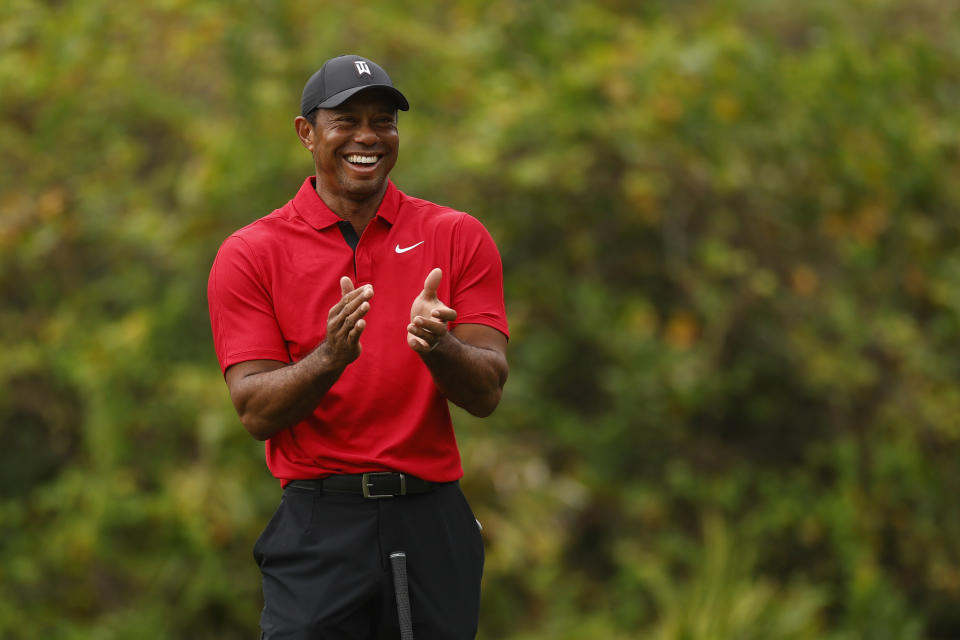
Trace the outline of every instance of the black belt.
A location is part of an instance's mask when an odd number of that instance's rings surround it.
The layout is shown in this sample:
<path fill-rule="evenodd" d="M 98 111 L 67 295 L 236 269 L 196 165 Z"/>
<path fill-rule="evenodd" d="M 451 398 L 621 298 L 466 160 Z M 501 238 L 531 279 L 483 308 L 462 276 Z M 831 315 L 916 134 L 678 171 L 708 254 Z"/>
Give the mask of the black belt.
<path fill-rule="evenodd" d="M 369 472 L 364 474 L 335 475 L 320 479 L 302 480 L 293 480 L 286 486 L 313 491 L 320 490 L 326 493 L 340 493 L 360 495 L 366 498 L 381 498 L 392 497 L 429 492 L 441 483 L 432 483 L 413 476 L 397 472 Z"/>

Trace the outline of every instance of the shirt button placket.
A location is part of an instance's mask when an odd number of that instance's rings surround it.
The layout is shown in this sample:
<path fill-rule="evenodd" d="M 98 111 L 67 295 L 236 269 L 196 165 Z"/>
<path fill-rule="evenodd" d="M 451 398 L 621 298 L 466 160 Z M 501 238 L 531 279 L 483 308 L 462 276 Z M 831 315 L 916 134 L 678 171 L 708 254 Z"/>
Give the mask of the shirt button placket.
<path fill-rule="evenodd" d="M 361 246 L 358 246 L 355 252 L 355 262 L 357 286 L 368 283 L 369 281 L 370 272 L 368 254 Z"/>
<path fill-rule="evenodd" d="M 357 285 L 372 283 L 373 273 L 372 254 L 382 242 L 383 238 L 378 224 L 379 220 L 375 217 L 368 225 L 360 239 L 355 251 L 355 261 Z"/>

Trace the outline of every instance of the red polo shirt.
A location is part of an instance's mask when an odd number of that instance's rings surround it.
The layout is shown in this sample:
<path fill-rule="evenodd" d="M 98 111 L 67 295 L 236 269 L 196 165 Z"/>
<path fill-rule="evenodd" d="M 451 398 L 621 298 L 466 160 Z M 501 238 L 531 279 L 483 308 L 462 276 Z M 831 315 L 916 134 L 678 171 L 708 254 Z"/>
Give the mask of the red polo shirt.
<path fill-rule="evenodd" d="M 446 399 L 433 383 L 430 372 L 406 341 L 411 306 L 429 272 L 436 266 L 444 272 L 437 297 L 459 313 L 455 323 L 483 324 L 508 334 L 503 298 L 502 269 L 499 254 L 488 232 L 473 216 L 402 194 L 390 181 L 379 210 L 364 231 L 354 252 L 336 224 L 341 220 L 316 194 L 312 177 L 307 179 L 294 199 L 281 208 L 232 234 L 221 246 L 209 276 L 208 299 L 215 346 L 222 371 L 241 361 L 265 359 L 294 363 L 307 355 L 324 339 L 328 310 L 341 299 L 339 279 L 347 274 L 357 286 L 372 282 L 374 293 L 361 341 L 362 353 L 343 373 L 309 417 L 266 441 L 266 461 L 272 473 L 283 482 L 342 473 L 395 470 L 439 482 L 459 479 L 462 469 Z"/>

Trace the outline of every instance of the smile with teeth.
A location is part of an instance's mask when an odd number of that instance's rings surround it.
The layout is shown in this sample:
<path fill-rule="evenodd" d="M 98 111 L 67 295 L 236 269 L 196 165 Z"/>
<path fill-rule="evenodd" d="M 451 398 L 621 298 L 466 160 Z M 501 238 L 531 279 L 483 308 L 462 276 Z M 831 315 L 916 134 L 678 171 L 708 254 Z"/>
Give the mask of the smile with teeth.
<path fill-rule="evenodd" d="M 346 160 L 351 163 L 360 164 L 375 164 L 379 159 L 378 155 L 369 156 L 369 155 L 354 154 L 346 155 Z"/>

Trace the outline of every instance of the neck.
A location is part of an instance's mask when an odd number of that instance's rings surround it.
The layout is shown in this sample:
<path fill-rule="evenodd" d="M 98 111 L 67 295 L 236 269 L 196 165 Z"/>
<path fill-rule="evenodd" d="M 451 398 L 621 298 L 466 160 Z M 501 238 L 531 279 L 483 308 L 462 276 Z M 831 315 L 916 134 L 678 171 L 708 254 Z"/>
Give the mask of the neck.
<path fill-rule="evenodd" d="M 355 196 L 330 193 L 322 188 L 320 181 L 316 181 L 315 191 L 327 207 L 341 218 L 350 222 L 359 236 L 370 221 L 375 217 L 386 191 L 387 185 L 386 181 L 376 193 L 369 195 L 359 195 Z"/>

